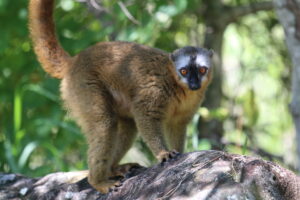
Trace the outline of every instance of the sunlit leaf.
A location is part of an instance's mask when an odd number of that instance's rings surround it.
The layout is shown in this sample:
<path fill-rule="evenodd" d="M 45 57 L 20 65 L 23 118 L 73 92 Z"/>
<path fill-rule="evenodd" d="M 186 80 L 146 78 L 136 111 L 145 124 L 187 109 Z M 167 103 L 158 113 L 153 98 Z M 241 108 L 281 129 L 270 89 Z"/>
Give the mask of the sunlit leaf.
<path fill-rule="evenodd" d="M 25 165 L 28 160 L 29 157 L 34 150 L 37 146 L 38 145 L 37 142 L 30 142 L 30 143 L 26 145 L 21 154 L 19 160 L 18 165 L 21 170 Z"/>
<path fill-rule="evenodd" d="M 14 130 L 16 131 L 20 130 L 22 121 L 22 95 L 20 90 L 18 89 L 16 89 L 14 95 Z"/>

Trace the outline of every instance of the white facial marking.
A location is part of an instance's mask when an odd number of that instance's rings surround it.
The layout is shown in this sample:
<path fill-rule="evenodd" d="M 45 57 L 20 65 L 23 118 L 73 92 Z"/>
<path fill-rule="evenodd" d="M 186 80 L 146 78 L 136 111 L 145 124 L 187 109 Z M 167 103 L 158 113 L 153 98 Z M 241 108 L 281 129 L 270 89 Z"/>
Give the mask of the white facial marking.
<path fill-rule="evenodd" d="M 187 78 L 181 75 L 179 71 L 182 68 L 187 66 L 190 61 L 190 57 L 188 56 L 180 56 L 176 61 L 175 63 L 176 71 L 180 78 L 180 81 L 186 84 L 188 84 Z"/>
<path fill-rule="evenodd" d="M 200 54 L 197 54 L 196 62 L 198 64 L 196 65 L 203 66 L 210 68 L 210 61 L 208 57 Z"/>
<path fill-rule="evenodd" d="M 188 56 L 180 56 L 176 61 L 175 65 L 177 69 L 178 70 L 182 68 L 187 66 L 190 61 L 190 57 Z"/>

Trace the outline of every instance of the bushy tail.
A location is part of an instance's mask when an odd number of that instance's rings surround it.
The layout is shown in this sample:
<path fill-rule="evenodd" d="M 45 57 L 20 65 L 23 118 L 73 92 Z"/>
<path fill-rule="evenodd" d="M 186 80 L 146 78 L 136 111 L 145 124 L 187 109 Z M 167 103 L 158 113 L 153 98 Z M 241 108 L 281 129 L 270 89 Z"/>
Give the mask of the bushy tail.
<path fill-rule="evenodd" d="M 61 46 L 58 41 L 55 32 L 55 27 L 53 19 L 54 0 L 30 0 L 29 7 L 29 24 L 30 34 L 34 45 L 34 49 L 39 61 L 42 65 L 43 69 L 53 77 L 58 78 L 63 78 L 65 71 L 69 68 L 72 58 Z"/>

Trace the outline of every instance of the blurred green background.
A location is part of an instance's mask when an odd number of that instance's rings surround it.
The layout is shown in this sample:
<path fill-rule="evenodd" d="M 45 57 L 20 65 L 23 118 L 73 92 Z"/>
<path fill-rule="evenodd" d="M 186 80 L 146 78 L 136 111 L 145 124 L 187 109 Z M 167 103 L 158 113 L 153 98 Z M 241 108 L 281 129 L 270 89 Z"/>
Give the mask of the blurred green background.
<path fill-rule="evenodd" d="M 132 41 L 169 51 L 187 45 L 203 46 L 214 49 L 216 53 L 216 76 L 207 96 L 206 101 L 198 111 L 188 128 L 186 151 L 193 151 L 212 148 L 240 154 L 261 156 L 265 159 L 275 161 L 286 167 L 293 169 L 295 165 L 295 135 L 291 118 L 288 108 L 290 93 L 291 65 L 284 42 L 284 32 L 273 11 L 269 9 L 254 10 L 229 21 L 225 16 L 229 8 L 237 8 L 261 2 L 257 0 L 228 0 L 220 1 L 198 0 L 175 0 L 171 1 L 143 0 L 129 0 L 123 1 L 109 0 L 97 1 L 81 1 L 81 3 L 71 0 L 59 0 L 56 5 L 55 14 L 58 36 L 64 48 L 73 55 L 87 47 L 100 41 L 121 40 Z M 59 80 L 49 77 L 41 68 L 33 52 L 27 29 L 27 0 L 0 0 L 0 145 L 0 172 L 17 172 L 32 176 L 40 176 L 52 172 L 86 169 L 86 142 L 80 130 L 63 109 L 59 94 Z M 124 161 L 139 161 L 146 166 L 152 164 L 156 161 L 139 137 Z"/>

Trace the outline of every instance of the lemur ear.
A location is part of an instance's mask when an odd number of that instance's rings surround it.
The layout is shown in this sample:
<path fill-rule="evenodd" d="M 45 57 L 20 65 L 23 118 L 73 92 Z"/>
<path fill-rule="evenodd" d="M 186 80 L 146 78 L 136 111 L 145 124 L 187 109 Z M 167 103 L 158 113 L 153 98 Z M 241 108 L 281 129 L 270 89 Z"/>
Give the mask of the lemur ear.
<path fill-rule="evenodd" d="M 214 50 L 210 49 L 208 52 L 208 54 L 210 57 L 211 59 L 214 54 Z"/>
<path fill-rule="evenodd" d="M 174 63 L 176 59 L 176 56 L 173 54 L 175 53 L 172 53 L 170 54 L 170 58 Z"/>

